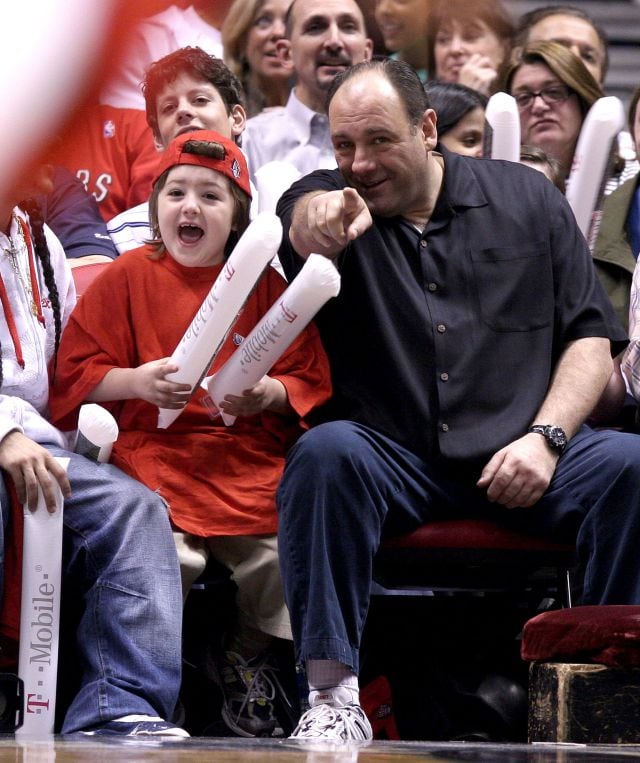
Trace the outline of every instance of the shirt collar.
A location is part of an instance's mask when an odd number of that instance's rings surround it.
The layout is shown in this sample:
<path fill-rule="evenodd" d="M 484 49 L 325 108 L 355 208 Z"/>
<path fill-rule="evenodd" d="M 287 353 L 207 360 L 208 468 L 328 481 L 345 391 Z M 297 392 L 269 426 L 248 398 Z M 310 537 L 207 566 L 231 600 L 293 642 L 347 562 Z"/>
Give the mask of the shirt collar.
<path fill-rule="evenodd" d="M 300 101 L 295 93 L 295 87 L 290 93 L 285 109 L 286 112 L 291 121 L 292 132 L 302 145 L 309 142 L 311 134 L 311 121 L 318 113 L 309 108 Z"/>
<path fill-rule="evenodd" d="M 478 207 L 487 205 L 488 201 L 473 171 L 474 163 L 483 160 L 459 155 L 439 145 L 437 150 L 444 158 L 444 179 L 441 197 L 445 197 L 453 208 L 463 208 Z"/>

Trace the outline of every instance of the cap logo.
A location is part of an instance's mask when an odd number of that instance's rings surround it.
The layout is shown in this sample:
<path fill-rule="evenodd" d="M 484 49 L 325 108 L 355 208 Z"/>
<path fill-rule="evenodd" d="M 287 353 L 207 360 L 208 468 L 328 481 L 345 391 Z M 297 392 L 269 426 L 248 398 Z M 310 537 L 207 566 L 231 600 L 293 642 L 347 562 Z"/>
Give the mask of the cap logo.
<path fill-rule="evenodd" d="M 239 178 L 241 174 L 241 168 L 239 162 L 235 159 L 234 159 L 231 166 L 231 170 L 235 178 Z"/>

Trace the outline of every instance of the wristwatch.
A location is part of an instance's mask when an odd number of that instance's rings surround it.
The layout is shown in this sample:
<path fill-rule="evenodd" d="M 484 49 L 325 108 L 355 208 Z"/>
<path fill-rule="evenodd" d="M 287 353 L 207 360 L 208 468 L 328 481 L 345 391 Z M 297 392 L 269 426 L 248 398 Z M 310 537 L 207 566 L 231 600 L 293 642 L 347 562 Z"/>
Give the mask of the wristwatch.
<path fill-rule="evenodd" d="M 550 448 L 561 455 L 564 451 L 567 445 L 567 435 L 561 427 L 553 425 L 548 425 L 534 424 L 526 431 L 529 433 L 536 433 L 542 435 L 546 440 Z"/>

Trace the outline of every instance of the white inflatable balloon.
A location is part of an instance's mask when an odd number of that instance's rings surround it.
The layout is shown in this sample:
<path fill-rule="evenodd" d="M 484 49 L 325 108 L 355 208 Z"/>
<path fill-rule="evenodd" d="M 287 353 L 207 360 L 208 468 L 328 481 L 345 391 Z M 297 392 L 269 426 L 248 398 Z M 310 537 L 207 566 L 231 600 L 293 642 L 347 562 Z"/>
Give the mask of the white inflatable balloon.
<path fill-rule="evenodd" d="M 485 112 L 485 118 L 492 129 L 490 158 L 507 160 L 515 162 L 520 162 L 521 125 L 516 101 L 512 96 L 504 92 L 498 92 L 490 97 Z"/>
<path fill-rule="evenodd" d="M 259 207 L 260 212 L 270 212 L 275 213 L 276 205 L 282 194 L 297 180 L 301 177 L 300 171 L 289 162 L 280 160 L 273 160 L 261 166 L 255 173 L 255 181 L 258 193 Z"/>
<path fill-rule="evenodd" d="M 278 217 L 269 213 L 260 213 L 249 225 L 238 242 L 189 327 L 171 357 L 171 361 L 179 366 L 179 371 L 167 376 L 170 380 L 189 384 L 192 392 L 200 384 L 231 327 L 258 280 L 276 253 L 282 238 L 282 225 Z M 179 417 L 181 410 L 165 409 L 159 408 L 158 428 L 166 428 Z"/>
<path fill-rule="evenodd" d="M 311 253 L 301 270 L 282 295 L 219 371 L 211 377 L 205 379 L 202 385 L 208 392 L 216 408 L 228 394 L 240 396 L 244 390 L 253 387 L 273 366 L 287 348 L 308 324 L 321 307 L 340 292 L 340 276 L 332 261 L 321 255 Z M 220 410 L 220 415 L 226 425 L 232 425 L 236 418 Z"/>
<path fill-rule="evenodd" d="M 22 581 L 18 674 L 24 684 L 24 723 L 16 733 L 16 737 L 45 738 L 53 733 L 55 718 L 59 640 L 63 515 L 63 498 L 59 486 L 54 482 L 56 494 L 56 507 L 54 512 L 49 512 L 46 507 L 41 488 L 39 492 L 37 509 L 31 512 L 25 504 L 23 509 L 24 519 Z M 56 458 L 58 462 L 67 470 L 69 458 Z"/>
<path fill-rule="evenodd" d="M 612 144 L 625 122 L 624 108 L 620 99 L 614 96 L 608 96 L 599 99 L 592 105 L 583 123 L 574 155 L 571 170 L 567 182 L 566 197 L 573 211 L 580 229 L 587 239 L 592 239 L 597 215 L 595 215 L 601 199 L 606 170 L 611 154 Z"/>

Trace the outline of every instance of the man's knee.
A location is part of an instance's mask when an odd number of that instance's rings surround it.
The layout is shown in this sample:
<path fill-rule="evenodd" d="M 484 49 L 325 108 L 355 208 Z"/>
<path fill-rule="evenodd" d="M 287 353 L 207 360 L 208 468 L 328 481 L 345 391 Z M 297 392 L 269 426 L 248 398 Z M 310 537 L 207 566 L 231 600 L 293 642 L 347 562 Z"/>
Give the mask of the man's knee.
<path fill-rule="evenodd" d="M 363 428 L 353 422 L 347 421 L 335 421 L 325 423 L 313 428 L 305 433 L 292 448 L 287 459 L 287 467 L 299 469 L 304 467 L 305 471 L 324 473 L 328 475 L 333 474 L 346 463 L 351 463 L 356 459 L 361 459 L 364 455 L 367 448 Z"/>

